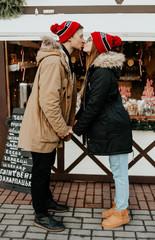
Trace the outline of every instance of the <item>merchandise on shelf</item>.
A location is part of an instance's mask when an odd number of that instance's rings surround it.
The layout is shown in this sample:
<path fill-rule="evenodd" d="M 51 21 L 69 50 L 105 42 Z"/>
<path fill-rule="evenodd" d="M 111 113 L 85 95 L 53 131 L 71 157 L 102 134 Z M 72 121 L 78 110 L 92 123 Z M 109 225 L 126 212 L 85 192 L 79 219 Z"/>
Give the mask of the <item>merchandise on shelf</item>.
<path fill-rule="evenodd" d="M 129 98 L 131 95 L 129 91 L 129 88 L 122 86 L 119 88 L 121 96 L 122 96 L 122 101 L 126 110 L 128 111 L 129 115 L 148 116 L 155 116 L 155 102 L 154 89 L 150 86 L 154 83 L 152 82 L 154 81 L 147 79 L 146 85 L 142 94 L 141 100 L 138 100 Z"/>

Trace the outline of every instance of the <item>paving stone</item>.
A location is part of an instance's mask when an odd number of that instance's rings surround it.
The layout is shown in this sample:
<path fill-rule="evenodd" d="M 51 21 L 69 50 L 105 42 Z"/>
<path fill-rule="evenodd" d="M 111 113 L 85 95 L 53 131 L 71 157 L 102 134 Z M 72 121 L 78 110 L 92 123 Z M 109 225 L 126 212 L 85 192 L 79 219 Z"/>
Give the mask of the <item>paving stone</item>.
<path fill-rule="evenodd" d="M 48 240 L 52 240 L 50 239 L 55 240 L 68 240 L 68 235 L 59 235 L 61 234 L 57 235 L 54 235 L 54 238 L 50 237 L 53 236 L 49 234 L 46 239 Z"/>
<path fill-rule="evenodd" d="M 154 215 L 155 215 L 155 211 L 151 211 L 151 214 Z"/>
<path fill-rule="evenodd" d="M 103 240 L 103 237 L 98 237 L 94 236 L 96 237 L 92 237 L 92 240 Z M 104 240 L 113 240 L 113 238 L 104 237 Z M 130 238 L 130 240 L 131 240 L 131 239 Z"/>
<path fill-rule="evenodd" d="M 14 219 L 18 220 L 22 219 L 23 215 L 19 214 L 21 215 L 17 214 L 13 214 L 15 215 L 10 214 L 6 214 L 3 219 L 12 219 L 16 220 Z"/>
<path fill-rule="evenodd" d="M 0 211 L 0 213 L 7 213 L 5 212 L 12 214 L 14 214 L 16 211 L 16 209 L 11 209 L 7 208 L 9 209 L 3 208 L 1 208 Z"/>
<path fill-rule="evenodd" d="M 33 215 L 34 214 L 34 210 L 28 209 L 19 209 L 19 211 L 18 209 L 16 213 L 19 214 L 28 214 Z"/>
<path fill-rule="evenodd" d="M 91 230 L 87 230 L 75 229 L 71 229 L 71 235 L 75 235 L 86 236 L 90 236 L 91 234 Z"/>
<path fill-rule="evenodd" d="M 110 231 L 108 230 L 115 231 L 124 231 L 124 227 L 123 226 L 119 226 L 121 227 L 117 227 L 112 229 L 103 228 L 104 231 Z"/>
<path fill-rule="evenodd" d="M 125 225 L 125 231 L 131 231 L 136 232 L 141 231 L 145 231 L 145 230 L 144 226 L 131 226 Z"/>
<path fill-rule="evenodd" d="M 100 218 L 101 220 L 102 216 L 101 213 L 94 213 L 93 216 L 93 218 Z"/>
<path fill-rule="evenodd" d="M 10 238 L 1 237 L 0 240 L 10 240 Z M 22 238 L 22 240 L 23 240 L 23 239 Z"/>
<path fill-rule="evenodd" d="M 73 224 L 73 222 L 77 223 L 81 223 L 82 222 L 82 218 L 78 217 L 80 218 L 72 217 L 64 217 L 63 220 L 63 222 L 72 222 Z"/>
<path fill-rule="evenodd" d="M 131 240 L 131 238 L 118 238 L 120 237 L 117 238 L 116 236 L 115 240 Z M 136 238 L 132 238 L 132 240 L 136 240 Z M 138 238 L 138 240 L 139 240 L 139 239 Z"/>
<path fill-rule="evenodd" d="M 148 225 L 151 226 L 155 226 L 155 221 L 144 221 L 145 225 L 148 226 Z"/>
<path fill-rule="evenodd" d="M 143 225 L 143 221 L 141 220 L 132 220 L 127 224 L 130 225 Z"/>
<path fill-rule="evenodd" d="M 17 238 L 22 238 L 24 234 L 24 232 L 22 232 L 16 231 L 18 232 L 12 231 L 5 231 L 3 235 L 3 237 L 7 237 L 14 238 L 12 237 Z"/>
<path fill-rule="evenodd" d="M 86 236 L 82 237 L 80 236 L 70 235 L 69 240 L 91 240 L 91 238 Z"/>
<path fill-rule="evenodd" d="M 93 213 L 97 213 L 102 214 L 102 212 L 108 210 L 106 209 L 101 208 L 97 209 L 95 209 L 97 208 L 93 209 Z"/>
<path fill-rule="evenodd" d="M 28 209 L 33 210 L 33 209 L 32 205 L 21 205 L 20 204 L 19 209 Z"/>
<path fill-rule="evenodd" d="M 12 220 L 6 219 L 8 220 L 3 220 L 2 219 L 1 224 L 10 225 L 19 225 L 20 221 L 21 220 Z"/>
<path fill-rule="evenodd" d="M 3 204 L 1 207 L 2 210 L 3 208 L 10 209 L 8 208 L 12 209 L 16 209 L 20 206 L 13 204 Z"/>
<path fill-rule="evenodd" d="M 65 227 L 68 228 L 74 228 L 81 229 L 81 223 L 65 223 Z"/>
<path fill-rule="evenodd" d="M 35 221 L 27 220 L 21 220 L 23 221 L 19 224 L 22 225 L 29 226 L 33 225 L 33 222 Z"/>
<path fill-rule="evenodd" d="M 112 237 L 113 236 L 113 232 L 111 231 L 102 231 L 104 230 L 100 231 L 93 230 L 92 232 L 92 236 L 100 236 L 104 237 L 102 236 L 106 237 L 104 236 L 108 237 Z"/>
<path fill-rule="evenodd" d="M 32 240 L 33 239 L 39 239 L 37 240 L 41 239 L 41 240 L 45 239 L 46 234 L 42 233 L 26 233 L 25 237 L 23 238 L 26 238 L 27 240 L 27 238 Z"/>
<path fill-rule="evenodd" d="M 135 215 L 135 214 L 138 215 L 150 215 L 150 212 L 147 210 L 139 210 L 141 211 L 137 210 L 131 210 L 132 214 Z"/>
<path fill-rule="evenodd" d="M 11 225 L 13 226 L 8 226 L 6 230 L 7 231 L 19 232 L 23 232 L 26 231 L 27 227 L 28 226 L 17 226 Z"/>
<path fill-rule="evenodd" d="M 30 215 L 24 214 L 23 216 L 23 220 L 34 220 L 34 215 Z"/>
<path fill-rule="evenodd" d="M 117 237 L 123 237 L 128 238 L 126 237 L 131 238 L 135 237 L 135 233 L 133 232 L 122 232 L 118 231 L 120 232 L 114 232 L 114 236 Z"/>
<path fill-rule="evenodd" d="M 2 219 L 3 218 L 5 214 L 0 214 L 0 219 Z"/>
<path fill-rule="evenodd" d="M 75 212 L 79 212 L 82 213 L 80 212 L 85 213 L 86 212 L 91 213 L 92 211 L 92 209 L 88 208 L 75 208 Z"/>
<path fill-rule="evenodd" d="M 98 230 L 97 229 L 99 230 L 103 229 L 102 228 L 101 224 L 83 224 L 82 227 L 82 229 Z"/>
<path fill-rule="evenodd" d="M 80 212 L 82 213 L 76 212 L 74 213 L 74 217 L 80 217 L 87 218 L 91 218 L 92 217 L 92 213 L 84 213 Z"/>
<path fill-rule="evenodd" d="M 153 233 L 142 232 L 138 232 L 136 233 L 138 238 L 141 238 L 146 240 L 147 239 L 153 239 L 154 240 L 155 238 L 155 234 Z"/>
<path fill-rule="evenodd" d="M 0 230 L 5 230 L 7 226 L 8 225 L 0 225 Z"/>
<path fill-rule="evenodd" d="M 101 224 L 101 222 L 102 220 L 98 218 L 94 219 L 96 218 L 83 218 L 83 223 L 87 223 L 91 224 L 89 223 L 94 224 Z"/>
<path fill-rule="evenodd" d="M 70 217 L 73 216 L 73 212 L 71 211 L 72 212 L 68 211 L 70 212 L 60 213 L 54 213 L 54 216 L 59 216 L 63 217 L 64 216 L 65 217 L 66 216 Z"/>
<path fill-rule="evenodd" d="M 45 229 L 34 226 L 29 226 L 27 230 L 27 232 L 30 232 L 39 233 L 41 232 L 44 233 L 48 231 L 46 230 Z"/>
<path fill-rule="evenodd" d="M 138 219 L 137 220 L 139 219 L 142 220 L 152 220 L 150 215 L 134 215 L 133 218 L 134 220 Z"/>
<path fill-rule="evenodd" d="M 146 226 L 147 231 L 150 232 L 155 232 L 155 227 L 151 226 Z"/>
<path fill-rule="evenodd" d="M 60 232 L 48 232 L 48 236 L 51 235 L 51 238 L 49 239 L 53 239 L 53 235 L 61 235 L 63 239 L 63 235 L 69 235 L 70 229 L 67 229 L 67 227 L 64 231 Z M 75 230 L 77 230 L 76 228 Z"/>

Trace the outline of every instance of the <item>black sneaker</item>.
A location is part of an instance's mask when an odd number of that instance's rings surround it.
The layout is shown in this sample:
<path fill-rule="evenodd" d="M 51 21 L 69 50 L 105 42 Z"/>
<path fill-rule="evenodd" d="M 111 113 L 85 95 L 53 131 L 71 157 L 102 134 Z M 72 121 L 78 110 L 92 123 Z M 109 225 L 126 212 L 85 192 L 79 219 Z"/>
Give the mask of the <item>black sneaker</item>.
<path fill-rule="evenodd" d="M 59 204 L 55 201 L 53 200 L 49 202 L 48 202 L 47 206 L 47 210 L 50 212 L 57 212 L 61 213 L 66 212 L 69 210 L 68 206 Z"/>
<path fill-rule="evenodd" d="M 42 228 L 48 231 L 59 232 L 65 230 L 65 226 L 60 222 L 59 222 L 54 219 L 53 218 L 49 213 L 45 214 L 36 214 L 35 217 L 34 224 L 37 228 L 38 227 Z"/>

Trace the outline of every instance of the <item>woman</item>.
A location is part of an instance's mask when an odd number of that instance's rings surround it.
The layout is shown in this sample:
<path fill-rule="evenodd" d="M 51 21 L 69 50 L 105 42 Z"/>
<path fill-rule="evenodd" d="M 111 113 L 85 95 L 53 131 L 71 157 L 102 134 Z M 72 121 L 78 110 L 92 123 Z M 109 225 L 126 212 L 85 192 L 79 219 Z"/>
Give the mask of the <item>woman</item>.
<path fill-rule="evenodd" d="M 110 167 L 112 171 L 115 184 L 116 193 L 112 208 L 102 213 L 102 216 L 107 219 L 102 222 L 102 226 L 106 228 L 114 228 L 130 222 L 127 209 L 128 205 L 129 192 L 128 171 L 128 153 L 132 152 L 132 136 L 129 116 L 122 104 L 121 97 L 118 88 L 117 80 L 120 76 L 120 70 L 125 60 L 124 54 L 116 52 L 116 48 L 121 44 L 121 40 L 118 36 L 113 36 L 100 32 L 93 32 L 88 40 L 84 45 L 84 51 L 88 54 L 86 62 L 87 62 L 87 77 L 86 84 L 83 96 L 83 101 L 82 106 L 78 114 L 78 120 L 73 128 L 73 132 L 79 136 L 86 133 L 87 139 L 88 153 L 96 155 L 109 155 Z"/>

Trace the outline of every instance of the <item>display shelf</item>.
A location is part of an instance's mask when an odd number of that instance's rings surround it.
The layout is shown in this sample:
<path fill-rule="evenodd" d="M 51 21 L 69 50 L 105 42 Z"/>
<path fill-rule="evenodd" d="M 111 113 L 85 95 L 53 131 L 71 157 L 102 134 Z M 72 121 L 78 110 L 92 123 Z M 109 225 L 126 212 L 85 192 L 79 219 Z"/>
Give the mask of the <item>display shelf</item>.
<path fill-rule="evenodd" d="M 9 65 L 8 69 L 9 67 L 9 72 L 19 71 L 22 67 L 25 67 L 25 69 L 30 68 L 36 67 L 39 65 L 35 62 L 24 62 L 23 66 L 22 63 L 22 62 L 17 63 L 19 64 L 15 64 Z"/>
<path fill-rule="evenodd" d="M 8 41 L 8 44 L 16 44 L 20 46 L 27 47 L 29 47 L 39 49 L 39 44 L 31 41 Z"/>
<path fill-rule="evenodd" d="M 130 119 L 135 119 L 143 121 L 149 121 L 147 120 L 155 121 L 155 116 L 151 116 L 141 115 L 130 115 Z"/>
<path fill-rule="evenodd" d="M 141 81 L 141 80 L 140 76 L 121 76 L 119 80 L 122 81 Z"/>

